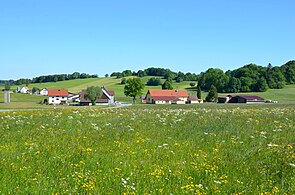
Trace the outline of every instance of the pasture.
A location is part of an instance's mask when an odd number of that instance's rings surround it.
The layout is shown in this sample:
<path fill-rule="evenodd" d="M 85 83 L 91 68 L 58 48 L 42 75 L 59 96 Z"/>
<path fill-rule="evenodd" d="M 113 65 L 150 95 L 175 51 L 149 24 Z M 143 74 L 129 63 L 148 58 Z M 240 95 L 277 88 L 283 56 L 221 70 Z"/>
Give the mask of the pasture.
<path fill-rule="evenodd" d="M 161 194 L 295 194 L 295 109 L 293 105 L 283 106 L 264 106 L 259 107 L 251 106 L 212 107 L 208 106 L 203 108 L 182 106 L 160 107 L 148 106 L 144 107 L 138 106 L 121 109 L 102 109 L 91 107 L 76 109 L 59 109 L 32 111 L 23 111 L 0 113 L 0 194 Z"/>

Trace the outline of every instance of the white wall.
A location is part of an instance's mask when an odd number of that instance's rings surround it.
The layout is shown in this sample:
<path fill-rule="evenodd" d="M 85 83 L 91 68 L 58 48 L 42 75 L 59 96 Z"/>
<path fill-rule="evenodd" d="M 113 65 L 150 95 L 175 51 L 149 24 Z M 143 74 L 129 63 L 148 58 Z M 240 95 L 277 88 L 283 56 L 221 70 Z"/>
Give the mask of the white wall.
<path fill-rule="evenodd" d="M 50 96 L 49 99 L 48 103 L 51 104 L 61 104 L 62 101 L 66 101 L 67 103 L 67 99 L 68 100 L 66 96 L 60 97 Z"/>
<path fill-rule="evenodd" d="M 40 95 L 47 96 L 48 94 L 48 90 L 44 89 L 43 88 L 40 92 Z"/>

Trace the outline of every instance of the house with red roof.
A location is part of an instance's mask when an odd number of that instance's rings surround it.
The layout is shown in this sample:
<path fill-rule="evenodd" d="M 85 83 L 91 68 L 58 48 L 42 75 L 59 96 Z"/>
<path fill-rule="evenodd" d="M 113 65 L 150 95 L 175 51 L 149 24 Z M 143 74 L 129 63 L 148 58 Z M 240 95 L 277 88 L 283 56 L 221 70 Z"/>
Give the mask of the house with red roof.
<path fill-rule="evenodd" d="M 49 99 L 48 100 L 48 104 L 67 104 L 68 102 L 68 90 L 64 89 L 48 89 L 48 95 Z"/>
<path fill-rule="evenodd" d="M 189 98 L 188 92 L 185 90 L 165 90 L 149 89 L 145 97 L 145 102 L 151 104 L 185 104 L 188 100 L 188 96 Z"/>

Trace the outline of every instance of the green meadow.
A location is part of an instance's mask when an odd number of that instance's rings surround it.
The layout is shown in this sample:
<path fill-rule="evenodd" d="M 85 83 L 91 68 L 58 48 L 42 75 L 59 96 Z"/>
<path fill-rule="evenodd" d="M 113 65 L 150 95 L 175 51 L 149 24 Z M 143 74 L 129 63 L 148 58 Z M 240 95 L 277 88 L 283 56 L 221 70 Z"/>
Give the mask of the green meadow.
<path fill-rule="evenodd" d="M 295 107 L 291 105 L 287 106 L 267 107 L 236 107 L 212 107 L 202 108 L 192 107 L 157 107 L 130 107 L 123 109 L 102 109 L 95 107 L 87 107 L 71 109 L 32 110 L 0 113 L 0 194 L 7 194 L 246 194 L 295 194 Z"/>
<path fill-rule="evenodd" d="M 295 84 L 278 90 L 271 90 L 261 93 L 251 93 L 267 99 L 278 100 L 279 104 L 221 104 L 209 103 L 190 105 L 156 105 L 136 104 L 123 108 L 94 107 L 50 106 L 40 104 L 46 97 L 34 95 L 11 93 L 11 103 L 3 104 L 3 92 L 0 92 L 0 108 L 14 111 L 0 113 L 0 194 L 246 194 L 295 194 L 295 188 Z M 93 85 L 104 86 L 111 90 L 115 90 L 117 99 L 124 101 L 132 101 L 124 96 L 123 91 L 124 85 L 120 84 L 121 79 L 107 78 L 97 78 L 30 85 L 29 87 L 67 88 L 73 92 L 78 92 L 82 89 Z M 189 81 L 173 84 L 176 89 L 184 89 L 189 87 Z M 146 86 L 145 92 L 151 88 Z M 203 98 L 207 95 L 203 91 Z"/>

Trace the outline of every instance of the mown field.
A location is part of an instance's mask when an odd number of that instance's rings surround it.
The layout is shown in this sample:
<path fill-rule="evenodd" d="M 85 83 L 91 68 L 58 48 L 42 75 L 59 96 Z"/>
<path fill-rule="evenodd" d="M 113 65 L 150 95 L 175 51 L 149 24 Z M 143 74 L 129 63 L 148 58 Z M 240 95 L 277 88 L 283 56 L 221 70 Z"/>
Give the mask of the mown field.
<path fill-rule="evenodd" d="M 131 107 L 124 109 L 102 109 L 90 107 L 77 109 L 58 109 L 34 111 L 24 111 L 0 113 L 0 194 L 7 194 L 148 194 L 295 194 L 295 106 L 243 107 L 220 107 L 194 108 L 178 106 L 173 109 L 164 106 L 157 109 L 151 107 L 143 108 Z"/>
<path fill-rule="evenodd" d="M 68 89 L 70 92 L 77 93 L 81 92 L 81 90 L 85 89 L 90 86 L 104 86 L 110 90 L 114 90 L 115 91 L 117 96 L 120 97 L 124 97 L 124 85 L 120 85 L 121 79 L 121 78 L 118 79 L 114 77 L 109 77 L 105 78 L 101 77 L 102 78 L 97 78 L 79 79 L 63 81 L 55 82 L 42 83 L 30 84 L 29 87 L 30 88 L 36 87 L 41 89 L 43 88 L 64 89 Z M 191 86 L 188 84 L 191 82 L 187 81 L 183 81 L 185 82 L 178 83 L 174 82 L 173 85 L 175 89 L 183 89 Z M 151 78 L 154 76 L 146 76 L 141 78 L 143 83 L 146 84 L 149 78 Z M 146 90 L 149 89 L 161 89 L 161 86 L 146 86 Z M 12 89 L 16 90 L 17 86 L 16 86 L 12 86 Z M 161 78 L 162 82 L 166 80 Z M 127 79 L 132 77 L 126 77 Z"/>

